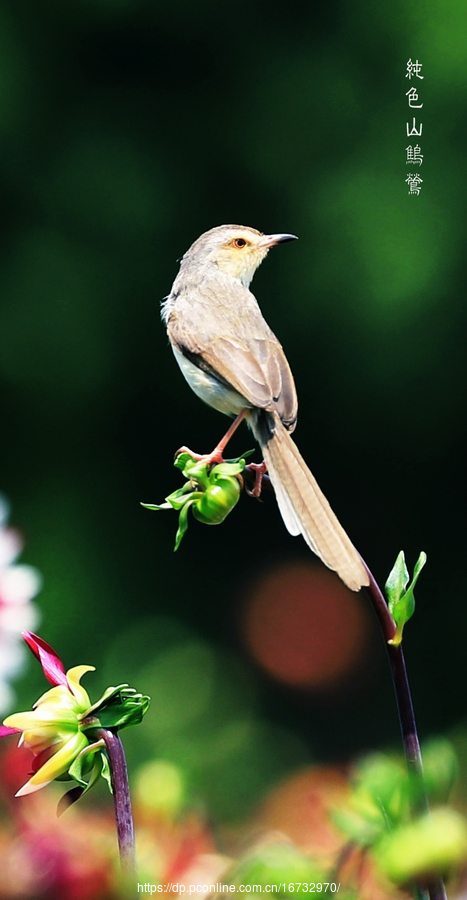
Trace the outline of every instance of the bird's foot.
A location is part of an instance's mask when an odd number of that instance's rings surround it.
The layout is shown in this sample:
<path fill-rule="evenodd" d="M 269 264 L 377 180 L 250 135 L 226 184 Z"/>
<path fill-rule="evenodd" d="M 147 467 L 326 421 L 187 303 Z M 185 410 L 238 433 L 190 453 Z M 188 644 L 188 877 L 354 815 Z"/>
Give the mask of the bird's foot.
<path fill-rule="evenodd" d="M 205 462 L 207 465 L 220 464 L 224 462 L 223 452 L 234 433 L 247 414 L 248 410 L 246 407 L 237 416 L 222 439 L 210 454 L 199 454 L 195 453 L 185 446 L 179 449 L 175 455 L 175 459 L 182 453 L 186 453 L 194 460 L 201 462 Z"/>
<path fill-rule="evenodd" d="M 263 459 L 263 462 L 259 464 L 251 463 L 246 467 L 246 470 L 254 475 L 254 484 L 252 489 L 245 488 L 246 492 L 252 497 L 259 498 L 261 494 L 263 479 L 267 471 L 267 466 Z"/>
<path fill-rule="evenodd" d="M 183 446 L 177 450 L 175 454 L 175 459 L 182 454 L 188 454 L 194 461 L 205 462 L 208 466 L 223 463 L 224 461 L 222 450 L 217 447 L 209 454 L 202 454 L 196 453 L 185 446 Z"/>

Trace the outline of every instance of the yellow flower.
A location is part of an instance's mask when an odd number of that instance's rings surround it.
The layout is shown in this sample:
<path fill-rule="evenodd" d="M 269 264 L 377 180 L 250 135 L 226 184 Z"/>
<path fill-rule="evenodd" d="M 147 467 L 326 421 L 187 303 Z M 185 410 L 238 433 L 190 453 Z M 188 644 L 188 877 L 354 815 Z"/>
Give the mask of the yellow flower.
<path fill-rule="evenodd" d="M 149 697 L 138 693 L 126 684 L 108 688 L 97 702 L 92 704 L 86 691 L 79 682 L 85 673 L 94 670 L 93 666 L 80 665 L 65 671 L 63 664 L 54 650 L 44 640 L 30 632 L 23 632 L 23 638 L 41 664 L 47 680 L 53 685 L 35 704 L 31 711 L 15 713 L 7 717 L 0 729 L 0 737 L 21 732 L 20 743 L 30 749 L 34 755 L 32 776 L 15 796 L 23 796 L 38 790 L 55 779 L 73 779 L 77 784 L 61 801 L 62 808 L 74 802 L 102 776 L 112 790 L 112 784 L 106 734 L 115 734 L 122 728 L 141 721 L 149 705 Z"/>
<path fill-rule="evenodd" d="M 80 684 L 80 679 L 85 672 L 94 670 L 93 666 L 78 666 L 69 670 L 66 674 L 67 685 L 61 684 L 54 686 L 39 699 L 31 711 L 12 714 L 5 719 L 4 723 L 6 727 L 22 732 L 19 744 L 30 748 L 35 756 L 33 777 L 18 791 L 17 796 L 23 796 L 39 789 L 67 772 L 74 761 L 91 743 L 81 729 L 81 724 L 91 704 L 88 694 Z"/>

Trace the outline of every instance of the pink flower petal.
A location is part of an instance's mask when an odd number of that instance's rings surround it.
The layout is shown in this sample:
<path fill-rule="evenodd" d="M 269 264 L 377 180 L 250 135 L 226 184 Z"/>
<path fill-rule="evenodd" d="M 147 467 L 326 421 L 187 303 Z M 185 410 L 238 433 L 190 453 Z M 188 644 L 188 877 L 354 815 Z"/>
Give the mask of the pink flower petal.
<path fill-rule="evenodd" d="M 9 735 L 21 733 L 19 729 L 11 728 L 1 724 L 0 729 L 0 738 L 1 738 Z"/>
<path fill-rule="evenodd" d="M 63 664 L 57 654 L 49 644 L 39 637 L 31 632 L 22 632 L 22 636 L 33 653 L 42 665 L 44 674 L 48 681 L 53 685 L 65 685 L 68 689 L 68 682 Z"/>

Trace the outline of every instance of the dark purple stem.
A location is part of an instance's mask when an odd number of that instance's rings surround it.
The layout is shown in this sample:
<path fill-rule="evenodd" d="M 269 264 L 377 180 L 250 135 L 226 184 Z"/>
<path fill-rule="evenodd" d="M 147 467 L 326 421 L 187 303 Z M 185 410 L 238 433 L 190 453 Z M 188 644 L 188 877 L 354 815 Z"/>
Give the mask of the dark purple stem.
<path fill-rule="evenodd" d="M 371 572 L 366 563 L 362 560 L 368 574 L 370 581 L 369 585 L 366 590 L 376 614 L 383 633 L 384 639 L 386 644 L 393 639 L 396 633 L 396 626 L 388 607 L 387 602 Z"/>
<path fill-rule="evenodd" d="M 423 766 L 420 745 L 403 651 L 401 644 L 397 645 L 390 643 L 396 632 L 396 627 L 384 597 L 371 572 L 365 564 L 369 576 L 370 582 L 366 590 L 376 614 L 383 633 L 389 658 L 396 698 L 403 744 L 409 775 L 413 783 L 415 800 L 414 807 L 414 812 L 420 814 L 426 813 L 430 810 L 423 782 Z M 435 878 L 426 886 L 430 900 L 448 900 L 442 878 Z"/>
<path fill-rule="evenodd" d="M 110 767 L 120 857 L 123 874 L 128 881 L 129 886 L 136 881 L 136 864 L 134 830 L 126 762 L 122 743 L 117 733 L 103 728 L 98 730 L 98 736 L 104 740 Z"/>
<path fill-rule="evenodd" d="M 397 703 L 406 759 L 410 774 L 418 781 L 423 775 L 423 769 L 421 751 L 410 690 L 402 645 L 394 645 L 388 644 L 387 649 L 391 668 Z M 419 803 L 417 811 L 422 812 L 428 811 L 428 803 L 425 792 L 416 792 Z"/>

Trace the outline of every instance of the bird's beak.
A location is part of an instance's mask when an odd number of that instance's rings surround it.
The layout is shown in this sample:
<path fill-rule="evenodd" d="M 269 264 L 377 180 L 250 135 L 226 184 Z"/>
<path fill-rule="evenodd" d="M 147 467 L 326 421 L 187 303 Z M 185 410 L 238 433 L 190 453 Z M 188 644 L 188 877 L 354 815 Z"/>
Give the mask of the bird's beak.
<path fill-rule="evenodd" d="M 277 244 L 294 240 L 298 239 L 296 235 L 284 233 L 265 235 L 261 241 L 258 246 L 261 248 L 268 249 L 273 246 Z"/>

